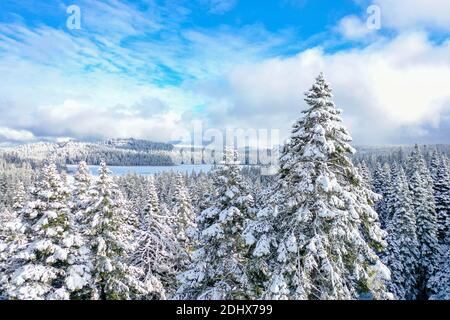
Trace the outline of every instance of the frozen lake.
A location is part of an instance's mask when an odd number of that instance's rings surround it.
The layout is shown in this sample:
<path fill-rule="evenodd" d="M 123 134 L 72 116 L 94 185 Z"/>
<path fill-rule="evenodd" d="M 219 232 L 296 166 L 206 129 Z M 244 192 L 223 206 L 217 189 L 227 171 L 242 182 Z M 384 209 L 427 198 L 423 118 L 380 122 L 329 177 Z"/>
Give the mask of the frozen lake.
<path fill-rule="evenodd" d="M 180 165 L 176 166 L 107 166 L 115 175 L 124 175 L 130 173 L 135 173 L 141 175 L 149 175 L 156 174 L 169 171 L 186 173 L 197 172 L 195 173 L 203 172 L 207 172 L 212 169 L 213 165 Z M 88 167 L 93 175 L 97 175 L 98 173 L 99 166 L 92 165 Z M 67 165 L 68 173 L 71 174 L 75 173 L 77 169 L 77 165 Z"/>

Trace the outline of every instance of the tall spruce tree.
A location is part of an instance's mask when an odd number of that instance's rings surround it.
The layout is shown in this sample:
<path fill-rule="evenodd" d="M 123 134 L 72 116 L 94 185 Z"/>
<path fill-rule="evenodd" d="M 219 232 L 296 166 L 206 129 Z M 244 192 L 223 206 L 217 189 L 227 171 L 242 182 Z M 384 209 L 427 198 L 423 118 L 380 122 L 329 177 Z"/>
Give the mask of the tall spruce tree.
<path fill-rule="evenodd" d="M 389 220 L 388 207 L 387 202 L 387 198 L 390 186 L 391 180 L 391 176 L 390 171 L 391 169 L 388 163 L 386 163 L 382 166 L 378 161 L 376 168 L 374 172 L 373 183 L 374 191 L 378 194 L 382 196 L 382 199 L 377 202 L 375 206 L 375 209 L 379 215 L 381 226 L 386 229 Z"/>
<path fill-rule="evenodd" d="M 373 179 L 372 174 L 366 162 L 363 160 L 358 166 L 359 173 L 364 183 L 366 183 L 366 187 L 369 189 L 372 189 Z"/>
<path fill-rule="evenodd" d="M 214 185 L 217 191 L 217 196 L 213 205 L 202 212 L 197 219 L 199 231 L 199 243 L 193 257 L 193 261 L 188 270 L 179 277 L 181 283 L 177 296 L 183 299 L 211 299 L 215 300 L 246 299 L 249 294 L 249 286 L 246 271 L 247 250 L 242 235 L 245 222 L 253 210 L 253 200 L 249 189 L 240 172 L 237 153 L 228 149 L 225 155 L 224 164 L 219 166 L 213 173 Z"/>
<path fill-rule="evenodd" d="M 434 200 L 432 179 L 423 157 L 417 144 L 408 161 L 409 179 L 409 186 L 411 191 L 412 203 L 416 217 L 417 235 L 419 246 L 419 268 L 418 273 L 419 299 L 427 299 L 433 289 L 428 287 L 428 281 L 436 272 L 440 252 L 438 238 L 438 227 Z"/>
<path fill-rule="evenodd" d="M 380 228 L 377 214 L 372 208 L 375 199 L 380 198 L 367 188 L 349 158 L 355 151 L 349 144 L 351 138 L 342 123 L 340 116 L 341 111 L 335 107 L 330 86 L 321 74 L 305 97 L 308 108 L 294 125 L 291 138 L 282 152 L 281 161 L 280 177 L 283 189 L 283 198 L 279 206 L 275 229 L 278 246 L 275 256 L 276 261 L 269 285 L 269 297 L 277 299 L 357 299 L 363 297 L 382 299 L 390 297 L 385 288 L 384 280 L 389 279 L 389 271 L 378 258 L 377 251 L 382 249 L 386 244 L 384 240 L 385 234 Z"/>
<path fill-rule="evenodd" d="M 438 269 L 435 275 L 433 275 L 429 281 L 429 286 L 432 290 L 432 294 L 429 299 L 436 300 L 450 300 L 450 229 L 447 229 L 447 233 L 441 245 L 441 256 L 439 260 Z M 450 224 L 450 219 L 447 219 L 448 224 Z"/>
<path fill-rule="evenodd" d="M 174 226 L 176 237 L 179 243 L 178 264 L 182 271 L 189 263 L 191 258 L 190 256 L 195 244 L 195 232 L 196 228 L 195 221 L 195 213 L 192 207 L 189 191 L 186 186 L 183 175 L 180 173 L 176 173 L 172 181 L 174 185 L 172 197 L 172 219 Z"/>
<path fill-rule="evenodd" d="M 4 209 L 0 214 L 0 299 L 7 296 L 7 291 L 8 275 L 14 270 L 15 266 L 11 261 L 19 249 L 26 243 L 26 239 L 24 226 L 16 210 L 12 210 Z"/>
<path fill-rule="evenodd" d="M 72 259 L 73 265 L 69 267 L 72 276 L 69 282 L 71 290 L 71 299 L 77 300 L 90 299 L 92 291 L 91 284 L 91 272 L 92 266 L 90 246 L 85 231 L 86 231 L 85 216 L 84 214 L 88 204 L 89 198 L 89 192 L 92 181 L 92 177 L 90 173 L 89 168 L 86 163 L 82 161 L 78 164 L 78 169 L 74 176 L 71 207 L 72 213 L 69 217 L 71 236 L 73 241 L 77 248 L 73 255 Z"/>
<path fill-rule="evenodd" d="M 436 273 L 430 278 L 428 285 L 432 292 L 430 299 L 437 300 L 450 300 L 450 170 L 447 156 L 443 154 L 441 156 L 435 151 L 432 156 L 430 167 L 434 185 L 434 192 L 439 229 L 439 238 L 441 253 L 438 263 L 438 268 Z"/>
<path fill-rule="evenodd" d="M 143 211 L 143 218 L 141 224 L 141 228 L 138 239 L 138 245 L 132 256 L 132 263 L 143 271 L 142 280 L 146 287 L 147 292 L 146 299 L 165 299 L 172 296 L 175 290 L 176 256 L 178 249 L 175 235 L 172 226 L 170 214 L 166 211 L 160 209 L 158 197 L 154 183 L 154 179 L 152 175 L 148 180 L 147 188 L 148 192 L 147 201 Z"/>
<path fill-rule="evenodd" d="M 389 288 L 394 295 L 396 299 L 405 300 L 412 300 L 416 299 L 418 293 L 417 286 L 417 273 L 420 253 L 416 230 L 416 219 L 412 204 L 411 195 L 403 168 L 393 165 L 393 180 L 387 197 L 389 208 L 392 218 L 389 222 L 387 229 L 388 233 L 388 249 L 384 257 L 384 261 L 391 270 L 391 282 L 389 282 Z"/>
<path fill-rule="evenodd" d="M 176 225 L 177 236 L 180 241 L 188 243 L 189 241 L 189 237 L 190 229 L 195 228 L 195 217 L 193 209 L 191 203 L 189 192 L 185 184 L 183 175 L 180 173 L 176 173 L 174 181 L 174 190 L 172 198 L 173 207 L 173 213 L 175 217 L 177 226 Z"/>
<path fill-rule="evenodd" d="M 111 173 L 104 162 L 101 162 L 98 178 L 90 188 L 85 213 L 86 236 L 90 245 L 92 266 L 91 275 L 91 284 L 92 292 L 91 299 L 109 300 L 126 299 L 138 299 L 147 293 L 144 285 L 139 279 L 143 273 L 141 269 L 131 266 L 128 258 L 135 248 L 133 227 L 129 223 L 128 217 L 130 213 L 126 211 L 126 204 L 122 194 L 112 178 Z"/>
<path fill-rule="evenodd" d="M 434 196 L 436 207 L 436 211 L 438 226 L 438 236 L 440 244 L 444 243 L 448 231 L 448 224 L 450 216 L 450 174 L 448 166 L 448 159 L 446 155 L 441 155 L 435 150 L 433 153 L 430 166 L 431 175 L 433 180 Z"/>
<path fill-rule="evenodd" d="M 31 193 L 32 198 L 25 206 L 21 214 L 24 222 L 27 239 L 26 244 L 21 247 L 11 261 L 14 265 L 9 275 L 7 293 L 8 297 L 12 299 L 69 299 L 74 287 L 74 279 L 80 280 L 78 285 L 81 281 L 74 269 L 74 258 L 79 248 L 70 231 L 70 209 L 69 204 L 70 196 L 68 187 L 58 172 L 54 163 L 44 166 L 39 180 Z"/>
<path fill-rule="evenodd" d="M 17 182 L 14 189 L 14 193 L 12 209 L 16 211 L 16 212 L 20 212 L 26 204 L 27 196 L 25 189 L 25 188 L 22 182 Z"/>
<path fill-rule="evenodd" d="M 430 295 L 430 300 L 450 300 L 450 245 L 445 245 L 443 248 L 443 254 L 440 260 L 439 268 L 434 276 L 430 280 L 429 287 L 433 288 L 433 292 L 431 296 Z"/>
<path fill-rule="evenodd" d="M 160 206 L 159 199 L 157 191 L 155 184 L 155 180 L 154 176 L 147 177 L 146 190 L 146 195 L 141 217 L 140 216 L 141 229 L 145 230 L 148 226 L 148 222 L 152 219 L 152 214 L 156 214 L 160 213 Z"/>
<path fill-rule="evenodd" d="M 404 168 L 395 161 L 389 166 L 389 174 L 390 180 L 386 189 L 385 201 L 386 205 L 386 222 L 385 227 L 387 228 L 392 220 L 395 214 L 395 198 L 391 197 L 391 195 L 394 189 L 394 181 L 398 181 L 400 172 L 402 171 L 406 178 Z M 409 189 L 408 182 L 407 184 Z M 410 197 L 411 199 L 411 194 Z"/>
<path fill-rule="evenodd" d="M 77 172 L 74 175 L 74 180 L 73 201 L 73 207 L 74 213 L 76 217 L 83 214 L 83 212 L 86 208 L 87 201 L 89 198 L 89 191 L 91 186 L 92 178 L 90 173 L 89 168 L 86 162 L 83 161 L 79 163 Z"/>
<path fill-rule="evenodd" d="M 276 252 L 277 244 L 276 234 L 275 230 L 278 213 L 278 206 L 283 198 L 281 183 L 278 182 L 273 185 L 269 186 L 266 191 L 261 195 L 264 197 L 264 203 L 257 211 L 255 215 L 251 215 L 246 222 L 246 226 L 243 235 L 250 252 L 247 264 L 247 272 L 251 291 L 250 296 L 251 299 L 271 299 L 271 294 L 266 292 L 266 289 L 272 273 L 273 267 L 276 262 L 274 256 Z"/>

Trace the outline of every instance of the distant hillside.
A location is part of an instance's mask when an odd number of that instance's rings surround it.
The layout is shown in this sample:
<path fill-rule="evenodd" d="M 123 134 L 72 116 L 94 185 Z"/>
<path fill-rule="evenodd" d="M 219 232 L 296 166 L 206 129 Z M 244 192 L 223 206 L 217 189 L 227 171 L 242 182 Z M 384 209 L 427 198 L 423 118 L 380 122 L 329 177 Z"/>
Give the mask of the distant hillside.
<path fill-rule="evenodd" d="M 128 139 L 110 139 L 103 141 L 98 142 L 98 144 L 102 144 L 111 147 L 122 149 L 132 150 L 139 151 L 146 151 L 148 152 L 157 150 L 172 151 L 174 150 L 174 146 L 172 144 L 155 142 L 139 139 L 130 138 Z"/>
<path fill-rule="evenodd" d="M 15 163 L 28 162 L 37 164 L 46 160 L 52 160 L 59 164 L 77 164 L 81 161 L 85 161 L 91 165 L 98 165 L 103 159 L 111 166 L 119 165 L 123 166 L 150 165 L 154 166 L 173 165 L 173 146 L 169 144 L 152 142 L 151 141 L 131 139 L 110 139 L 110 140 L 95 142 L 86 142 L 72 141 L 61 143 L 41 142 L 12 147 L 5 148 L 1 150 L 2 156 L 6 161 Z"/>
<path fill-rule="evenodd" d="M 98 165 L 103 159 L 111 166 L 167 166 L 179 164 L 193 164 L 210 163 L 211 159 L 205 155 L 211 153 L 211 149 L 170 144 L 130 138 L 131 139 L 111 139 L 94 142 L 71 141 L 58 143 L 50 142 L 40 142 L 11 147 L 0 148 L 0 157 L 10 163 L 29 163 L 33 166 L 39 166 L 43 161 L 51 160 L 62 166 L 69 164 L 77 164 L 81 161 L 85 161 L 90 165 Z M 373 162 L 378 160 L 403 159 L 412 151 L 413 145 L 399 145 L 397 146 L 356 146 L 357 152 L 353 159 L 357 161 Z M 426 159 L 434 148 L 450 156 L 450 145 L 428 145 L 422 147 Z M 245 164 L 254 164 L 249 162 L 250 156 L 253 161 L 258 158 L 258 150 L 246 148 L 240 151 L 245 157 Z M 264 155 L 268 150 L 262 150 Z"/>

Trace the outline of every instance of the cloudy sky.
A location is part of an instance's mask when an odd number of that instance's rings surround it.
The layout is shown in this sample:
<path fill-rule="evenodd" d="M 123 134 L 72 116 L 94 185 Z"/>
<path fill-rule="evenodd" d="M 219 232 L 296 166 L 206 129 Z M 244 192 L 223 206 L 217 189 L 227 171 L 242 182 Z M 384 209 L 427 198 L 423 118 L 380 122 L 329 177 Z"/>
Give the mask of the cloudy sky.
<path fill-rule="evenodd" d="M 0 0 L 0 142 L 20 142 L 46 139 L 124 137 L 146 138 L 158 141 L 168 141 L 189 128 L 192 120 L 201 120 L 206 128 L 279 129 L 283 137 L 287 135 L 291 125 L 304 107 L 303 95 L 321 70 L 332 84 L 337 105 L 344 110 L 344 119 L 357 144 L 448 143 L 450 134 L 450 1 L 446 0 L 287 0 L 271 1 L 237 0 L 206 0 L 76 1 Z M 80 29 L 69 28 L 66 21 L 72 17 L 66 10 L 71 4 L 80 8 Z M 380 28 L 373 28 L 373 8 L 380 8 Z"/>

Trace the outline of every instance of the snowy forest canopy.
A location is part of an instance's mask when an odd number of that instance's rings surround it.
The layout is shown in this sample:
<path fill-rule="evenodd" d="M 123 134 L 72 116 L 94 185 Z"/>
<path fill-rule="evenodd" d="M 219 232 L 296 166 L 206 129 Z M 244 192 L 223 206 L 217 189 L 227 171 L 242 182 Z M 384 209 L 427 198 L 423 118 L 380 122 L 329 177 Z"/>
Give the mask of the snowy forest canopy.
<path fill-rule="evenodd" d="M 124 148 L 117 142 L 82 147 L 74 142 L 64 149 L 46 164 L 42 162 L 53 145 L 43 144 L 3 153 L 0 162 L 0 296 L 4 299 L 325 299 L 450 299 L 450 170 L 447 146 L 420 146 L 390 149 L 359 149 L 359 153 L 350 145 L 351 139 L 341 120 L 341 111 L 334 105 L 330 87 L 321 74 L 305 97 L 307 107 L 293 126 L 291 137 L 281 150 L 279 174 L 265 177 L 258 168 L 240 166 L 236 150 L 226 149 L 223 162 L 210 172 L 186 174 L 167 172 L 151 176 L 135 175 L 113 176 L 105 164 L 172 164 L 170 145 L 136 145 Z M 62 163 L 79 163 L 78 171 L 73 177 L 64 173 Z M 101 163 L 98 176 L 91 175 L 86 160 L 92 164 Z"/>

